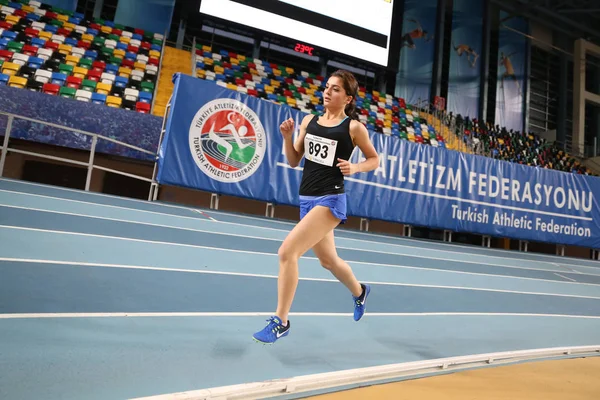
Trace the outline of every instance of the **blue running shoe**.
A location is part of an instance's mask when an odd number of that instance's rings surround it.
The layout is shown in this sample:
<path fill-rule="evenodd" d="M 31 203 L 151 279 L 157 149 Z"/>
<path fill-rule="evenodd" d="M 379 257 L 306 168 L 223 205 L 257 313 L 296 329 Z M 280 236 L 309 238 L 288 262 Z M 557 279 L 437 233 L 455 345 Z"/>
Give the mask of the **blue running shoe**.
<path fill-rule="evenodd" d="M 268 323 L 265 328 L 258 332 L 253 335 L 253 338 L 257 341 L 264 344 L 271 344 L 279 339 L 288 335 L 290 328 L 290 321 L 288 320 L 287 326 L 283 326 L 281 321 L 277 316 L 273 316 L 267 320 Z"/>
<path fill-rule="evenodd" d="M 368 296 L 370 292 L 370 286 L 368 285 L 361 284 L 362 288 L 363 288 L 363 292 L 360 297 L 356 297 L 352 296 L 354 301 L 355 308 L 354 309 L 354 320 L 359 321 L 362 317 L 364 315 L 366 302 Z"/>

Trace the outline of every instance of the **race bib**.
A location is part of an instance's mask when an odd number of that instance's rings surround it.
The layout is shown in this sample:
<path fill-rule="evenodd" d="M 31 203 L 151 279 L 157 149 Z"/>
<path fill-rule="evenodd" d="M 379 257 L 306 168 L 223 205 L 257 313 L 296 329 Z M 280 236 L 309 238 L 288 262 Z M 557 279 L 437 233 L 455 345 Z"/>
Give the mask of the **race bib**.
<path fill-rule="evenodd" d="M 317 136 L 307 133 L 305 137 L 305 157 L 306 159 L 316 163 L 328 166 L 333 166 L 335 159 L 336 150 L 338 141 Z"/>

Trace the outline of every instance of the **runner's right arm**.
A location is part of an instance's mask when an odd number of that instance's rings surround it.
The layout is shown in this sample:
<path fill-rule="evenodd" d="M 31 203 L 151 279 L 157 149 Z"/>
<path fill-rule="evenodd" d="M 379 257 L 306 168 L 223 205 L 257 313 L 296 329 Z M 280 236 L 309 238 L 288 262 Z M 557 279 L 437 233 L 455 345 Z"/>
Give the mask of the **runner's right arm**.
<path fill-rule="evenodd" d="M 295 144 L 293 141 L 293 120 L 291 123 L 291 132 L 288 132 L 283 129 L 282 130 L 284 141 L 284 149 L 286 157 L 290 166 L 294 168 L 298 166 L 304 154 L 304 141 L 307 126 L 314 115 L 311 114 L 304 117 L 300 126 L 300 132 Z"/>

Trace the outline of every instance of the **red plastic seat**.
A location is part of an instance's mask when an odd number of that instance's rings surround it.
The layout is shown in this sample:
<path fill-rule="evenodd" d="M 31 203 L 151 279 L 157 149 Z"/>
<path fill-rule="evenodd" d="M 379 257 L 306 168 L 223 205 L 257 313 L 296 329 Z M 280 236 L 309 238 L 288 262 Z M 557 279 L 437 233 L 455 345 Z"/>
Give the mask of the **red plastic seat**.
<path fill-rule="evenodd" d="M 101 79 L 102 72 L 97 70 L 92 70 L 88 72 L 87 79 L 89 80 L 93 80 L 91 81 L 99 82 Z"/>
<path fill-rule="evenodd" d="M 150 110 L 151 106 L 149 103 L 137 102 L 136 105 L 136 112 L 142 113 L 146 113 L 146 114 L 150 113 Z"/>
<path fill-rule="evenodd" d="M 33 38 L 34 38 L 38 37 L 39 33 L 39 30 L 29 27 L 30 28 L 26 28 L 24 32 L 26 36 Z"/>
<path fill-rule="evenodd" d="M 122 63 L 121 64 L 122 67 L 127 67 L 133 70 L 135 66 L 135 62 L 129 59 L 123 59 Z"/>
<path fill-rule="evenodd" d="M 57 31 L 57 34 L 60 35 L 67 37 L 71 34 L 71 31 L 67 29 L 63 28 L 59 28 Z"/>
<path fill-rule="evenodd" d="M 0 50 L 0 60 L 11 61 L 14 53 L 12 51 L 6 50 Z"/>
<path fill-rule="evenodd" d="M 66 86 L 72 88 L 78 89 L 81 87 L 82 83 L 82 78 L 75 77 L 73 76 L 69 76 L 66 81 Z"/>
<path fill-rule="evenodd" d="M 106 66 L 105 62 L 99 61 L 94 61 L 92 65 L 92 71 L 95 71 L 104 72 Z"/>
<path fill-rule="evenodd" d="M 44 48 L 45 48 L 49 49 L 53 51 L 57 51 L 59 47 L 59 44 L 55 42 L 49 40 L 45 42 Z"/>
<path fill-rule="evenodd" d="M 25 45 L 22 50 L 22 53 L 26 55 L 32 56 L 36 56 L 37 54 L 38 48 L 34 46 L 29 45 Z"/>
<path fill-rule="evenodd" d="M 44 84 L 42 89 L 43 93 L 44 93 L 56 96 L 58 95 L 60 90 L 60 86 L 55 84 L 47 83 L 45 84 Z"/>

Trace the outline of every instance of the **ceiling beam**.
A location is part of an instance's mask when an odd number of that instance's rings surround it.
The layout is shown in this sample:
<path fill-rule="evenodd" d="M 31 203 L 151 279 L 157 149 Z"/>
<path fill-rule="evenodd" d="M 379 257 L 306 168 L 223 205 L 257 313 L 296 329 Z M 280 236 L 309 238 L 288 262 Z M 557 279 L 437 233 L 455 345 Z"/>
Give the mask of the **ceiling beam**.
<path fill-rule="evenodd" d="M 498 0 L 490 0 L 501 8 L 510 13 L 514 16 L 519 15 L 535 21 L 556 31 L 563 33 L 568 37 L 573 38 L 586 37 L 590 37 L 599 42 L 600 42 L 600 31 L 590 27 L 580 21 L 573 20 L 556 12 L 541 6 L 542 2 L 531 0 L 518 0 L 514 1 Z"/>

